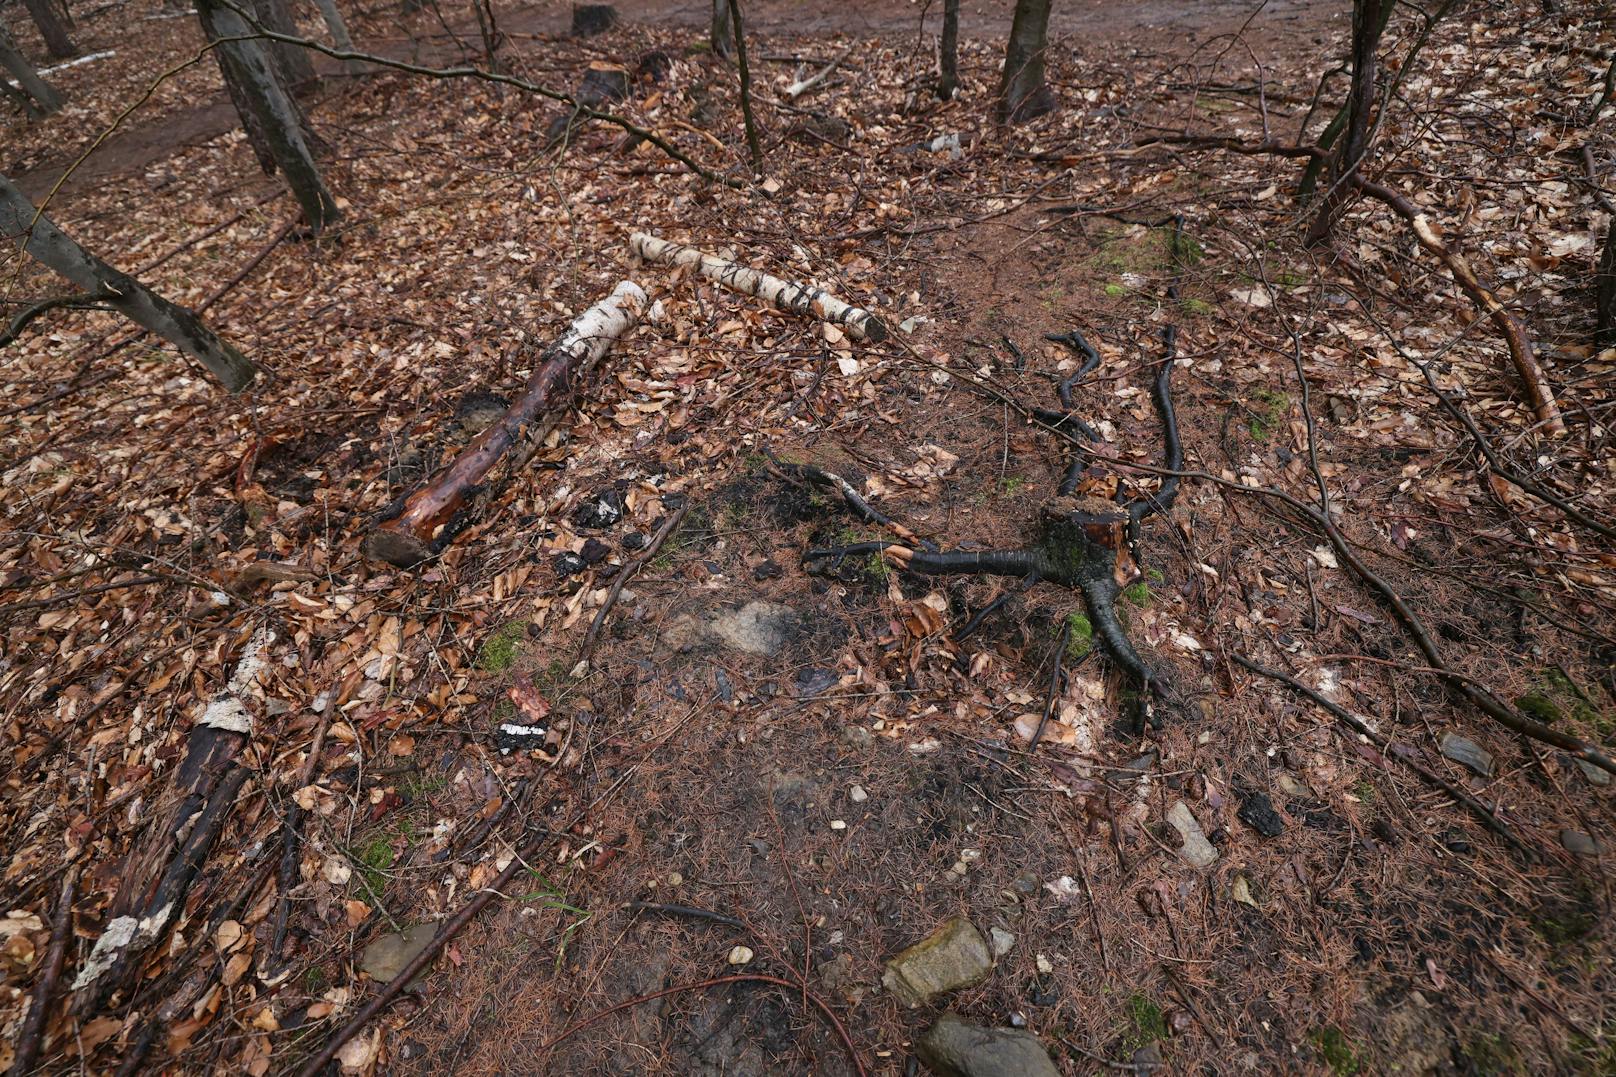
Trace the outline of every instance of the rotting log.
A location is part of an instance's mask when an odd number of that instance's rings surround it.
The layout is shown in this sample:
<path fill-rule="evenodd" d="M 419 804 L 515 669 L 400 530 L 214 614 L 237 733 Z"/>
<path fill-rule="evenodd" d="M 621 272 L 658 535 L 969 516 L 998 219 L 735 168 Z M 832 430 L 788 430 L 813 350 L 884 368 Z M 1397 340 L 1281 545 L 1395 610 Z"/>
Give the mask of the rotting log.
<path fill-rule="evenodd" d="M 380 523 L 367 537 L 363 546 L 366 557 L 406 569 L 427 559 L 452 535 L 441 534 L 465 503 L 470 494 L 537 418 L 569 401 L 576 386 L 619 338 L 636 324 L 648 305 L 648 297 L 638 284 L 624 280 L 608 296 L 585 311 L 543 355 L 522 394 L 500 418 L 475 438 L 444 471 L 403 500 L 401 511 Z"/>
<path fill-rule="evenodd" d="M 249 771 L 235 761 L 252 736 L 253 715 L 246 701 L 258 695 L 257 680 L 267 661 L 267 651 L 275 636 L 269 628 L 258 628 L 249 639 L 226 686 L 212 697 L 187 736 L 184 756 L 169 787 L 147 811 L 146 838 L 126 862 L 103 929 L 73 983 L 73 1011 L 82 1021 L 99 1010 L 119 989 L 135 981 L 141 956 L 164 935 L 183 909 L 189 888 L 233 809 Z"/>
<path fill-rule="evenodd" d="M 704 277 L 732 291 L 762 299 L 785 311 L 814 317 L 841 327 L 856 339 L 879 343 L 889 335 L 886 325 L 871 312 L 850 305 L 816 287 L 786 281 L 753 268 L 725 260 L 690 247 L 670 242 L 642 232 L 635 232 L 630 239 L 631 252 L 646 261 L 693 268 Z"/>

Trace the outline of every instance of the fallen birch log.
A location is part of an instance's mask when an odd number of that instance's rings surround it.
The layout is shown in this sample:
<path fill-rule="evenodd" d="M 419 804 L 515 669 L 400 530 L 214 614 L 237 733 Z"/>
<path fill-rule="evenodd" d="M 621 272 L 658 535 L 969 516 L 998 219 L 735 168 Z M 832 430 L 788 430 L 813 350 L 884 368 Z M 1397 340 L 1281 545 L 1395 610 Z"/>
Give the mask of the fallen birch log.
<path fill-rule="evenodd" d="M 850 44 L 826 66 L 816 74 L 807 78 L 800 78 L 785 88 L 783 92 L 784 97 L 791 101 L 795 101 L 802 96 L 820 86 L 843 63 L 853 50 L 854 45 Z"/>
<path fill-rule="evenodd" d="M 785 311 L 815 317 L 842 327 L 856 339 L 878 343 L 887 338 L 888 330 L 884 323 L 870 312 L 847 304 L 818 288 L 786 281 L 750 267 L 727 261 L 693 248 L 671 242 L 637 231 L 629 238 L 632 254 L 647 261 L 695 268 L 701 275 L 730 290 L 762 299 Z"/>
<path fill-rule="evenodd" d="M 275 636 L 268 628 L 259 628 L 248 641 L 226 686 L 212 697 L 188 735 L 184 755 L 169 787 L 145 814 L 150 821 L 144 842 L 127 861 L 105 925 L 74 981 L 73 1012 L 83 1020 L 100 1010 L 118 989 L 135 980 L 141 956 L 179 919 L 190 887 L 233 808 L 249 771 L 234 761 L 251 737 L 253 717 L 246 700 L 258 698 L 258 677 L 266 663 L 266 653 Z"/>
<path fill-rule="evenodd" d="M 377 526 L 364 541 L 365 556 L 407 569 L 435 553 L 444 538 L 439 535 L 465 503 L 469 495 L 536 418 L 570 399 L 575 384 L 596 364 L 618 338 L 635 325 L 649 304 L 641 286 L 625 280 L 607 297 L 586 310 L 544 354 L 521 395 L 502 416 L 469 444 L 446 469 L 406 498 L 398 512 Z"/>

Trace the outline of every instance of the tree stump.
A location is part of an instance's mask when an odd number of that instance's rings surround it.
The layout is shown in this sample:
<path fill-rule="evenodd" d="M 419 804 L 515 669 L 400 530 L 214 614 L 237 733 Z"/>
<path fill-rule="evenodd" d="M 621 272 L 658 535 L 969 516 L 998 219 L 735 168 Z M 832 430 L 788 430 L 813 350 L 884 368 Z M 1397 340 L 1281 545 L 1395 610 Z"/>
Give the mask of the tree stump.
<path fill-rule="evenodd" d="M 571 32 L 574 36 L 583 37 L 595 36 L 606 32 L 618 23 L 618 15 L 614 6 L 609 4 L 573 4 Z"/>
<path fill-rule="evenodd" d="M 630 73 L 625 68 L 597 61 L 591 63 L 573 95 L 579 107 L 554 118 L 546 129 L 546 147 L 552 148 L 565 138 L 571 137 L 589 119 L 581 113 L 585 109 L 594 109 L 625 99 L 628 95 L 631 83 Z"/>

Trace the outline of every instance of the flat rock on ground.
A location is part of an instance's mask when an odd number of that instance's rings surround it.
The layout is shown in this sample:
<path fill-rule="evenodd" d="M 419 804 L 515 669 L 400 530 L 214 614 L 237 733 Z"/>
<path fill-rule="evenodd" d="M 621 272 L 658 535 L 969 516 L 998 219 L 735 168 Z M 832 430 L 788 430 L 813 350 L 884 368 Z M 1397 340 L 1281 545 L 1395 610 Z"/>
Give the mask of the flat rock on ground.
<path fill-rule="evenodd" d="M 939 994 L 976 984 L 986 978 L 992 969 L 992 955 L 981 933 L 967 920 L 957 917 L 945 921 L 926 938 L 903 951 L 890 960 L 882 979 L 883 986 L 903 1004 L 912 1008 L 920 1006 Z"/>
<path fill-rule="evenodd" d="M 970 1024 L 952 1012 L 944 1012 L 916 1044 L 916 1053 L 931 1071 L 941 1077 L 1056 1077 L 1059 1073 L 1040 1040 L 1033 1034 L 1022 1030 L 982 1027 Z"/>

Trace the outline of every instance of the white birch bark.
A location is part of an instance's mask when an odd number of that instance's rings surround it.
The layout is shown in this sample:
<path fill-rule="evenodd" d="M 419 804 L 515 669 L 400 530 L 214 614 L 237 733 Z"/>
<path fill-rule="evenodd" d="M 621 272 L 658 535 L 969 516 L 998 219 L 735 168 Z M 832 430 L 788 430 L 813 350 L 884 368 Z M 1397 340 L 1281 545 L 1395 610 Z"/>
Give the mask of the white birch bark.
<path fill-rule="evenodd" d="M 872 313 L 844 302 L 816 287 L 786 281 L 750 267 L 727 261 L 694 248 L 670 242 L 645 233 L 635 232 L 630 239 L 631 252 L 647 261 L 693 268 L 703 276 L 733 291 L 765 300 L 781 310 L 814 317 L 840 326 L 856 339 L 878 343 L 887 337 L 888 331 L 884 323 Z"/>
<path fill-rule="evenodd" d="M 853 50 L 854 44 L 849 44 L 844 50 L 815 75 L 794 82 L 783 90 L 783 94 L 787 99 L 793 101 L 823 84 L 826 79 L 839 68 Z"/>

